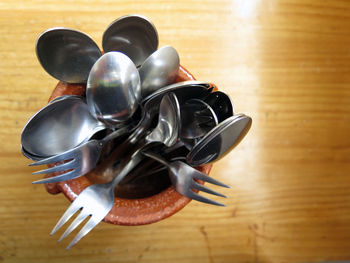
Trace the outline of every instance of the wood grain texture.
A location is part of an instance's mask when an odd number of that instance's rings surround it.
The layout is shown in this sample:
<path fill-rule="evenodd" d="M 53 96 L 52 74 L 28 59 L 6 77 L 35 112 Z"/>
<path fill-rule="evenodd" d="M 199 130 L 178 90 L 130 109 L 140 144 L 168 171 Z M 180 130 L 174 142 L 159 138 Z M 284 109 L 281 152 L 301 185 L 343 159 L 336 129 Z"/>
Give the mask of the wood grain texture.
<path fill-rule="evenodd" d="M 159 1 L 68 1 L 43 1 L 39 0 L 13 1 L 1 0 L 0 5 L 0 159 L 0 262 L 216 262 L 313 262 L 350 260 L 350 12 L 350 1 L 279 0 Z M 235 150 L 214 165 L 211 176 L 231 185 L 231 189 L 216 189 L 227 195 L 226 209 L 192 202 L 177 214 L 158 223 L 145 226 L 123 227 L 102 223 L 69 252 L 64 250 L 70 239 L 60 244 L 55 243 L 61 232 L 50 238 L 49 232 L 70 203 L 61 195 L 48 195 L 43 186 L 30 184 L 37 177 L 30 174 L 35 169 L 26 166 L 31 162 L 20 155 L 20 133 L 27 120 L 39 109 L 45 105 L 52 90 L 57 82 L 41 68 L 34 51 L 36 38 L 45 29 L 56 26 L 71 27 L 88 33 L 100 46 L 103 32 L 107 25 L 119 16 L 131 13 L 140 13 L 150 18 L 157 27 L 161 45 L 172 45 L 178 50 L 182 64 L 200 80 L 213 82 L 233 99 L 236 111 L 252 116 L 254 123 L 249 134 Z"/>

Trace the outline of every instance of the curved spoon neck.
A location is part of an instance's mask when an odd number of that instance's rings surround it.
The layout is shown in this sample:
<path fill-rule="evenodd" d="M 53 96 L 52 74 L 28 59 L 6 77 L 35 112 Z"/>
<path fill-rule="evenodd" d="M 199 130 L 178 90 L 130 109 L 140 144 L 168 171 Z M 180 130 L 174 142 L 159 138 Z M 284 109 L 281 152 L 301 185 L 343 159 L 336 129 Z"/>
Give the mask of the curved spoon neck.
<path fill-rule="evenodd" d="M 149 144 L 155 142 L 162 142 L 166 139 L 164 139 L 164 135 L 162 130 L 158 128 L 158 125 L 153 131 L 146 136 L 144 140 L 146 144 Z"/>
<path fill-rule="evenodd" d="M 127 133 L 130 127 L 126 126 L 128 127 L 121 128 L 116 130 L 109 134 L 100 141 L 101 144 L 103 145 L 108 142 L 114 139 L 115 139 L 120 136 Z"/>
<path fill-rule="evenodd" d="M 127 142 L 134 145 L 135 144 L 140 140 L 145 133 L 149 127 L 151 123 L 149 118 L 148 115 L 144 115 L 138 126 L 134 131 L 129 137 L 127 140 Z"/>

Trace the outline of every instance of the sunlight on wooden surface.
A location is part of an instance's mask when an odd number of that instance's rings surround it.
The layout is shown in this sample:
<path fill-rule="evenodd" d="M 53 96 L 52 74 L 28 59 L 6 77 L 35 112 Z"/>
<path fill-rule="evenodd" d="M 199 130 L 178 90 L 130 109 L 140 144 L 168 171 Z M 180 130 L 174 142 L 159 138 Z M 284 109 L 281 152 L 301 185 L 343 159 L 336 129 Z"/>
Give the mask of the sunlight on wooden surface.
<path fill-rule="evenodd" d="M 2 143 L 0 149 L 2 183 L 0 189 L 0 262 L 177 262 L 317 262 L 350 260 L 350 15 L 350 1 L 283 0 L 157 1 L 67 1 L 0 1 L 0 112 L 1 122 L 0 139 Z M 69 244 L 70 238 L 60 244 L 56 242 L 62 231 L 50 238 L 49 233 L 69 204 L 63 195 L 49 195 L 41 185 L 31 185 L 32 181 L 40 178 L 30 175 L 35 169 L 27 166 L 30 162 L 20 154 L 20 133 L 30 116 L 46 104 L 49 96 L 57 82 L 42 69 L 35 55 L 35 42 L 39 34 L 50 27 L 63 26 L 80 30 L 90 35 L 100 47 L 103 31 L 116 17 L 136 12 L 149 17 L 158 29 L 160 46 L 172 45 L 179 51 L 181 62 L 197 79 L 214 83 L 232 98 L 237 113 L 245 113 L 253 118 L 253 126 L 242 143 L 223 159 L 216 163 L 211 173 L 213 177 L 230 185 L 231 189 L 216 189 L 229 197 L 224 200 L 227 207 L 214 207 L 193 201 L 182 210 L 168 219 L 147 226 L 127 227 L 102 223 L 68 252 L 63 249 Z"/>

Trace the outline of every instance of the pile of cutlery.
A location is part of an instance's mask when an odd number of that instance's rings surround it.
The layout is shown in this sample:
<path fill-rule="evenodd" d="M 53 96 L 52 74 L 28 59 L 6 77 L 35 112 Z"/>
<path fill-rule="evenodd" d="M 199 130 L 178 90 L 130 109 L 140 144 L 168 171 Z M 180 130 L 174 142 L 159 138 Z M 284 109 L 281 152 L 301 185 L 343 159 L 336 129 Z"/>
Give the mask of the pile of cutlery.
<path fill-rule="evenodd" d="M 52 235 L 79 210 L 82 210 L 60 238 L 61 241 L 88 217 L 91 217 L 69 245 L 68 249 L 75 244 L 101 221 L 109 212 L 113 206 L 116 186 L 147 158 L 159 164 L 141 176 L 147 176 L 160 170 L 167 170 L 173 187 L 182 195 L 201 202 L 222 206 L 223 204 L 199 194 L 198 190 L 217 196 L 225 196 L 203 185 L 200 181 L 224 187 L 228 186 L 199 171 L 195 167 L 213 162 L 223 157 L 241 141 L 251 127 L 252 119 L 244 114 L 235 114 L 231 100 L 224 92 L 213 90 L 213 84 L 199 81 L 191 81 L 175 82 L 180 66 L 179 54 L 172 46 L 166 46 L 158 49 L 158 34 L 152 23 L 145 17 L 138 15 L 128 15 L 115 20 L 104 32 L 101 52 L 97 45 L 88 35 L 75 30 L 64 28 L 53 28 L 46 31 L 39 36 L 36 46 L 37 57 L 45 70 L 56 79 L 68 83 L 86 83 L 86 94 L 82 96 L 67 95 L 57 98 L 40 110 L 28 121 L 21 134 L 22 153 L 28 158 L 34 161 L 30 166 L 51 165 L 46 169 L 38 171 L 32 174 L 48 174 L 60 172 L 56 175 L 32 183 L 51 183 L 70 180 L 86 175 L 103 160 L 103 150 L 112 143 L 114 149 L 124 145 L 120 154 L 122 160 L 117 167 L 113 180 L 105 184 L 94 184 L 83 190 L 71 204 L 52 231 Z M 170 159 L 168 153 L 174 153 Z"/>

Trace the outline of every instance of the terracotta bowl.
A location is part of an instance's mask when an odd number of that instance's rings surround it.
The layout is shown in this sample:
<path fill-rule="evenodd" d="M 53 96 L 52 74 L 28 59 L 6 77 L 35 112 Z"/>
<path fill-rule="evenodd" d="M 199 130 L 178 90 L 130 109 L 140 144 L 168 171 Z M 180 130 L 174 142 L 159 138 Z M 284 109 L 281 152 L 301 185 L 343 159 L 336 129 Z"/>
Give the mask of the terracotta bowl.
<path fill-rule="evenodd" d="M 172 215 L 187 205 L 191 200 L 177 193 L 171 185 L 169 178 L 166 178 L 154 178 L 150 181 L 138 182 L 142 185 L 125 185 L 119 190 L 117 189 L 113 207 L 109 214 L 104 219 L 105 222 L 120 225 L 140 225 L 153 223 L 168 217 Z M 45 185 L 48 192 L 52 194 L 56 194 L 62 192 L 72 202 L 80 192 L 93 183 L 102 183 L 113 178 L 108 173 L 108 169 L 102 170 L 98 167 L 86 175 L 76 179 L 62 182 L 47 184 Z M 85 95 L 85 85 L 75 84 L 70 84 L 59 82 L 49 99 L 50 101 L 57 97 L 68 94 L 77 95 Z M 162 186 L 155 192 L 142 197 L 135 195 L 129 195 L 132 191 L 136 192 L 142 189 L 146 189 L 153 181 L 153 186 L 159 182 Z M 194 80 L 194 77 L 184 68 L 180 66 L 178 78 L 176 82 L 187 80 Z M 210 172 L 212 165 L 205 165 L 196 168 L 207 174 Z M 144 174 L 144 170 L 139 172 Z M 118 194 L 120 191 L 122 194 Z"/>

